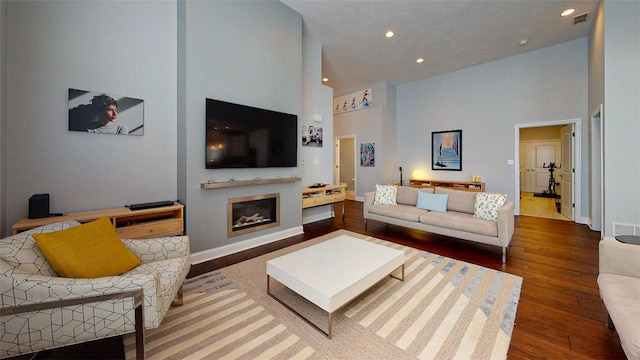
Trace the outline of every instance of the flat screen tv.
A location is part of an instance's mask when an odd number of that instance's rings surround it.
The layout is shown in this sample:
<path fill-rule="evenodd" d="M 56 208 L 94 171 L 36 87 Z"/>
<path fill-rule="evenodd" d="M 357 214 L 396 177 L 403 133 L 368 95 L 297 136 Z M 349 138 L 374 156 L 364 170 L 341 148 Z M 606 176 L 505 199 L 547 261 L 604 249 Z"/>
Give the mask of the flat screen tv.
<path fill-rule="evenodd" d="M 290 114 L 211 99 L 206 99 L 206 148 L 205 153 L 206 169 L 243 168 L 297 167 L 297 115 Z"/>

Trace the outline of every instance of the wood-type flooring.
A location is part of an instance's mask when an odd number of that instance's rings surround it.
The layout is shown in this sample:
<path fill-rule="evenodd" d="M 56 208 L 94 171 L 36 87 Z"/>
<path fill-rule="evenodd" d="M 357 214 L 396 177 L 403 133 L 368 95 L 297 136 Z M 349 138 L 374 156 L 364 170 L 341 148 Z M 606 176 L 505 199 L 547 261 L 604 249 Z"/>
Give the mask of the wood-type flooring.
<path fill-rule="evenodd" d="M 345 220 L 338 216 L 304 225 L 304 234 L 210 261 L 192 266 L 190 277 L 230 265 L 340 229 L 345 229 L 517 275 L 523 277 L 523 285 L 510 347 L 508 354 L 508 359 L 625 359 L 617 334 L 607 326 L 607 313 L 600 298 L 596 280 L 598 273 L 598 244 L 600 233 L 591 231 L 587 226 L 566 221 L 524 216 L 517 216 L 512 246 L 507 250 L 507 264 L 501 264 L 501 250 L 498 248 L 372 221 L 365 228 L 361 202 L 347 200 L 345 207 Z M 70 358 L 119 358 L 121 353 L 116 340 L 102 340 L 38 354 L 37 359 Z M 342 211 L 337 203 L 334 208 L 337 215 Z"/>

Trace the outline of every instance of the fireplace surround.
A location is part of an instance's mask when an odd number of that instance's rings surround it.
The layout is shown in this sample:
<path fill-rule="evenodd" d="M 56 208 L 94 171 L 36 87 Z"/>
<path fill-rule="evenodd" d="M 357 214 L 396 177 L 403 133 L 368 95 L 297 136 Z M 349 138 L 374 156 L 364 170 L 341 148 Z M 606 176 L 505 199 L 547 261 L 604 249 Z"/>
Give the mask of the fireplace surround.
<path fill-rule="evenodd" d="M 227 216 L 227 236 L 231 237 L 262 230 L 280 225 L 280 193 L 273 193 L 271 194 L 255 195 L 251 196 L 232 198 L 228 199 Z"/>

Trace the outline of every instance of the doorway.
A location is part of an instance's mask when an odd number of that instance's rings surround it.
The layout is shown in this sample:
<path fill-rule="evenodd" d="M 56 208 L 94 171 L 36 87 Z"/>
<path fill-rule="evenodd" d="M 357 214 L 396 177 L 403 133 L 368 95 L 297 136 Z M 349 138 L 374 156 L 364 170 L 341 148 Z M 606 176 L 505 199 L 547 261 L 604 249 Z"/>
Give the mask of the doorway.
<path fill-rule="evenodd" d="M 580 209 L 580 151 L 580 137 L 573 134 L 580 134 L 580 119 L 553 121 L 536 123 L 516 124 L 515 129 L 515 187 L 516 199 L 521 200 L 515 202 L 515 214 L 543 217 L 574 221 L 578 220 L 575 209 Z M 538 139 L 521 136 L 521 130 L 537 132 L 551 131 L 558 132 L 555 139 L 544 138 Z M 551 174 L 549 167 L 552 161 L 561 168 L 554 169 L 553 176 L 553 184 L 551 184 Z M 565 134 L 564 140 L 562 134 L 563 130 Z"/>
<path fill-rule="evenodd" d="M 603 162 L 604 156 L 603 129 L 603 107 L 601 103 L 591 114 L 590 149 L 590 179 L 591 183 L 590 200 L 590 213 L 588 224 L 593 231 L 601 231 L 601 237 L 603 237 L 602 225 L 604 222 L 604 192 L 602 191 L 604 183 L 604 171 Z"/>
<path fill-rule="evenodd" d="M 336 139 L 336 167 L 334 176 L 336 180 L 335 183 L 343 183 L 347 185 L 346 192 L 346 199 L 356 200 L 356 168 L 355 163 L 356 159 L 355 156 L 356 152 L 355 145 L 355 136 L 348 136 L 346 137 L 341 137 Z"/>

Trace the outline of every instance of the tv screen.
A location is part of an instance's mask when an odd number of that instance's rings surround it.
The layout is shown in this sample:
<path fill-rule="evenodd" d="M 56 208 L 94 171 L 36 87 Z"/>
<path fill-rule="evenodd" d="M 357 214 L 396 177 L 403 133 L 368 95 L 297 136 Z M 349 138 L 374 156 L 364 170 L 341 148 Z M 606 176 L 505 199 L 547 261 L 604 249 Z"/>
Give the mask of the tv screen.
<path fill-rule="evenodd" d="M 211 99 L 206 99 L 206 169 L 241 168 L 297 167 L 297 115 L 289 114 Z"/>

